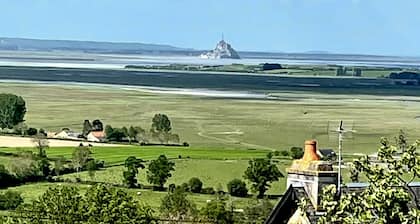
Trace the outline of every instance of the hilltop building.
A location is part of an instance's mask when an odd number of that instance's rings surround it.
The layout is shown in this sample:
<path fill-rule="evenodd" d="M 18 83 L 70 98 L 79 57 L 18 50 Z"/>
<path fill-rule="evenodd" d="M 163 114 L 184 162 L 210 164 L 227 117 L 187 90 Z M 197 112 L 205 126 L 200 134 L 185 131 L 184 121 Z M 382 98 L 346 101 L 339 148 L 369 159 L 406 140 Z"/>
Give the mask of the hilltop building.
<path fill-rule="evenodd" d="M 206 59 L 228 59 L 226 58 L 233 59 L 240 59 L 240 57 L 238 53 L 232 48 L 230 44 L 225 41 L 223 37 L 222 38 L 222 39 L 216 46 L 214 50 L 201 54 L 200 57 Z"/>

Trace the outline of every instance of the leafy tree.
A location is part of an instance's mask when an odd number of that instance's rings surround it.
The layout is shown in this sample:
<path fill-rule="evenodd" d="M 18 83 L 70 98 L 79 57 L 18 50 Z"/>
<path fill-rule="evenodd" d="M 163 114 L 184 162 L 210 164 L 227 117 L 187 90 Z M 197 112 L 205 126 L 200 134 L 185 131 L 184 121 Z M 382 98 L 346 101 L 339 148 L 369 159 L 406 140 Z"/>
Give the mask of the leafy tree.
<path fill-rule="evenodd" d="M 5 188 L 9 186 L 14 184 L 15 182 L 16 181 L 14 176 L 7 170 L 3 164 L 0 164 L 0 189 L 3 188 Z"/>
<path fill-rule="evenodd" d="M 87 164 L 90 159 L 91 159 L 90 154 L 91 156 L 91 152 L 89 148 L 84 146 L 80 146 L 76 148 L 75 149 L 72 154 L 72 162 L 73 166 L 76 170 L 78 172 L 84 168 Z"/>
<path fill-rule="evenodd" d="M 50 175 L 51 171 L 50 167 L 50 163 L 47 157 L 46 149 L 49 148 L 49 143 L 47 139 L 46 139 L 44 135 L 36 135 L 33 139 L 32 137 L 32 141 L 35 145 L 35 146 L 38 150 L 38 154 L 36 158 L 37 160 L 38 166 L 40 170 L 44 177 L 46 177 Z"/>
<path fill-rule="evenodd" d="M 168 192 L 168 194 L 163 198 L 160 206 L 160 210 L 162 217 L 170 220 L 175 221 L 181 222 L 185 220 L 192 220 L 196 219 L 198 213 L 195 204 L 187 198 L 187 194 L 181 187 L 177 187 L 173 192 Z"/>
<path fill-rule="evenodd" d="M 203 207 L 200 212 L 203 217 L 213 223 L 222 224 L 233 224 L 234 222 L 233 213 L 232 211 L 228 211 L 227 206 L 225 201 L 222 197 L 218 196 L 217 196 L 215 200 L 212 200 L 206 204 L 207 205 Z"/>
<path fill-rule="evenodd" d="M 292 147 L 290 150 L 290 154 L 293 159 L 301 159 L 303 157 L 304 151 L 301 147 Z"/>
<path fill-rule="evenodd" d="M 229 195 L 241 197 L 246 197 L 248 194 L 248 190 L 245 182 L 239 179 L 232 179 L 227 185 L 228 192 L 231 194 Z"/>
<path fill-rule="evenodd" d="M 95 173 L 97 169 L 97 165 L 95 159 L 94 161 L 93 159 L 88 161 L 86 166 L 88 173 L 88 174 L 92 181 L 95 177 Z"/>
<path fill-rule="evenodd" d="M 202 189 L 203 183 L 199 178 L 195 177 L 194 177 L 190 179 L 188 183 L 190 191 L 194 193 L 200 193 Z"/>
<path fill-rule="evenodd" d="M 265 192 L 269 187 L 271 182 L 276 181 L 281 177 L 283 177 L 283 175 L 279 170 L 277 166 L 273 163 L 271 159 L 267 158 L 257 158 L 249 161 L 249 165 L 246 171 L 245 170 L 244 178 L 249 180 L 252 184 L 252 188 L 258 193 L 257 197 L 262 198 Z"/>
<path fill-rule="evenodd" d="M 130 126 L 130 128 L 128 130 L 128 135 L 130 143 L 130 145 L 132 141 L 135 140 L 136 136 L 137 136 L 138 132 L 137 133 L 138 130 L 132 126 Z"/>
<path fill-rule="evenodd" d="M 250 201 L 248 205 L 244 208 L 244 212 L 243 213 L 240 217 L 240 223 L 244 223 L 257 224 L 264 223 L 264 222 L 267 218 L 272 210 L 274 206 L 273 205 L 268 199 L 265 199 L 261 200 L 254 200 Z"/>
<path fill-rule="evenodd" d="M 26 104 L 22 97 L 11 94 L 0 94 L 0 128 L 3 129 L 7 128 L 11 129 L 12 128 L 19 123 L 24 121 L 24 117 L 26 112 Z"/>
<path fill-rule="evenodd" d="M 93 119 L 92 126 L 92 131 L 102 131 L 104 130 L 103 125 L 103 123 L 98 119 L 94 120 Z"/>
<path fill-rule="evenodd" d="M 112 131 L 110 135 L 106 134 L 107 139 L 111 141 L 115 141 L 119 142 L 124 141 L 122 140 L 128 136 L 125 134 L 125 130 L 117 128 L 116 128 L 112 129 Z"/>
<path fill-rule="evenodd" d="M 152 120 L 152 129 L 157 132 L 161 132 L 166 133 L 170 132 L 172 128 L 171 125 L 171 123 L 167 115 L 163 114 L 155 114 L 155 115 Z"/>
<path fill-rule="evenodd" d="M 133 156 L 129 156 L 125 161 L 125 162 L 124 166 L 125 166 L 127 170 L 123 172 L 124 182 L 128 187 L 135 187 L 137 183 L 138 168 L 140 168 L 142 169 L 146 167 L 143 164 L 144 161 Z"/>
<path fill-rule="evenodd" d="M 105 128 L 105 133 L 107 137 L 112 135 L 113 134 L 113 130 L 114 130 L 112 126 L 110 125 L 106 125 Z"/>
<path fill-rule="evenodd" d="M 30 127 L 29 129 L 28 127 L 27 133 L 29 136 L 33 136 L 38 134 L 38 130 L 35 128 Z"/>
<path fill-rule="evenodd" d="M 65 160 L 64 156 L 59 156 L 58 158 L 54 160 L 54 172 L 56 176 L 59 176 L 61 171 L 63 170 L 64 166 L 66 163 L 66 158 Z"/>
<path fill-rule="evenodd" d="M 0 193 L 0 210 L 7 210 L 16 209 L 19 205 L 23 203 L 23 198 L 22 198 L 20 193 L 13 191 L 9 191 L 9 190 L 3 193 Z"/>
<path fill-rule="evenodd" d="M 163 189 L 163 186 L 166 182 L 168 178 L 172 176 L 170 172 L 175 170 L 175 163 L 167 159 L 168 158 L 164 155 L 160 155 L 157 160 L 152 160 L 148 166 L 147 177 L 148 182 L 157 186 L 161 189 Z"/>
<path fill-rule="evenodd" d="M 87 223 L 129 223 L 150 224 L 157 223 L 153 215 L 153 210 L 148 206 L 141 205 L 130 195 L 125 191 L 103 185 L 96 185 L 87 190 L 84 198 L 86 203 L 84 216 Z"/>
<path fill-rule="evenodd" d="M 157 223 L 153 215 L 153 211 L 150 207 L 139 204 L 135 199 L 124 191 L 103 185 L 94 185 L 88 189 L 84 195 L 79 194 L 79 189 L 67 186 L 56 188 L 50 188 L 40 197 L 31 204 L 18 209 L 22 216 L 29 218 L 29 223 L 42 224 L 47 220 L 52 223 L 72 224 L 77 223 L 141 223 L 139 224 Z"/>
<path fill-rule="evenodd" d="M 335 185 L 330 185 L 324 188 L 321 203 L 326 212 L 325 216 L 321 218 L 320 223 L 420 223 L 420 204 L 418 199 L 408 184 L 415 179 L 420 177 L 420 158 L 417 153 L 417 149 L 420 145 L 420 140 L 404 149 L 392 144 L 384 137 L 381 141 L 381 146 L 378 151 L 378 162 L 373 162 L 367 155 L 353 162 L 354 169 L 358 172 L 366 177 L 369 185 L 360 192 L 342 195 L 337 194 Z M 397 153 L 402 153 L 400 158 L 393 156 Z"/>
<path fill-rule="evenodd" d="M 13 128 L 15 132 L 16 133 L 22 135 L 20 136 L 24 136 L 28 129 L 28 127 L 25 122 L 21 122 L 19 123 L 13 127 Z"/>
<path fill-rule="evenodd" d="M 89 133 L 90 132 L 91 132 L 93 128 L 92 125 L 89 120 L 84 120 L 82 134 L 83 136 L 87 136 Z"/>

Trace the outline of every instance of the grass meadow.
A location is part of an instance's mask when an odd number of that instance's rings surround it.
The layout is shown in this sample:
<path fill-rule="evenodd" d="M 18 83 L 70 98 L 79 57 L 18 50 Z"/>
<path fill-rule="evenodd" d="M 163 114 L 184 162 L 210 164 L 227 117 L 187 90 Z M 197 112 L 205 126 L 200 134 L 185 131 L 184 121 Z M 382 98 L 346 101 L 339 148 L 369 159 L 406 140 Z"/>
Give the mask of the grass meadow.
<path fill-rule="evenodd" d="M 288 149 L 293 146 L 302 146 L 305 139 L 316 138 L 322 148 L 337 148 L 337 135 L 331 131 L 336 128 L 339 120 L 344 120 L 345 124 L 358 131 L 346 138 L 344 145 L 345 153 L 368 153 L 376 151 L 380 137 L 394 137 L 401 128 L 406 131 L 411 139 L 419 138 L 420 134 L 419 124 L 420 106 L 419 97 L 378 96 L 362 95 L 354 93 L 345 94 L 344 90 L 339 94 L 333 93 L 325 94 L 309 92 L 273 92 L 277 100 L 261 100 L 213 98 L 147 93 L 130 89 L 106 87 L 21 84 L 0 84 L 1 91 L 22 95 L 27 103 L 28 110 L 26 118 L 28 125 L 52 131 L 58 131 L 65 127 L 80 131 L 84 119 L 100 119 L 105 123 L 116 127 L 121 126 L 139 125 L 149 130 L 153 114 L 164 113 L 170 117 L 173 127 L 173 132 L 181 135 L 181 141 L 188 141 L 192 147 L 211 149 L 258 149 L 279 150 Z"/>

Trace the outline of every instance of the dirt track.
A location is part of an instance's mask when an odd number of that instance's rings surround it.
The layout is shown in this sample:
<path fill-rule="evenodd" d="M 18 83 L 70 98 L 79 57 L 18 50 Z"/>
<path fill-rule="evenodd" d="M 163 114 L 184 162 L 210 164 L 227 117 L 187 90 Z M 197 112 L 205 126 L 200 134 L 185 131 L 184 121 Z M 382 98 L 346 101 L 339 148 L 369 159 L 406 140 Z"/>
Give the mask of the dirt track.
<path fill-rule="evenodd" d="M 4 136 L 0 136 L 0 147 L 33 147 L 34 145 L 31 138 L 23 137 Z M 79 146 L 79 144 L 83 141 L 72 141 L 64 140 L 52 139 L 48 139 L 50 148 L 51 147 L 74 147 Z M 112 144 L 97 143 L 87 142 L 82 142 L 85 144 L 90 144 L 94 146 L 100 146 L 107 147 L 120 146 L 122 145 Z"/>

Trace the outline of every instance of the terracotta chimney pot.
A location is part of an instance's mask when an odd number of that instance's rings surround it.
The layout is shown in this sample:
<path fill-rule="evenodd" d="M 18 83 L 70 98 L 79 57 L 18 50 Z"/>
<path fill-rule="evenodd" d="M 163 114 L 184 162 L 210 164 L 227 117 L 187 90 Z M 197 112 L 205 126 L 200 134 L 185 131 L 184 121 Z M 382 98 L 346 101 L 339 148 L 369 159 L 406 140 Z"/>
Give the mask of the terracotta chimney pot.
<path fill-rule="evenodd" d="M 314 140 L 309 140 L 305 141 L 305 147 L 304 154 L 302 160 L 303 161 L 305 162 L 316 161 L 320 160 L 320 158 L 318 154 L 317 153 L 317 142 Z"/>

